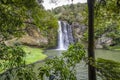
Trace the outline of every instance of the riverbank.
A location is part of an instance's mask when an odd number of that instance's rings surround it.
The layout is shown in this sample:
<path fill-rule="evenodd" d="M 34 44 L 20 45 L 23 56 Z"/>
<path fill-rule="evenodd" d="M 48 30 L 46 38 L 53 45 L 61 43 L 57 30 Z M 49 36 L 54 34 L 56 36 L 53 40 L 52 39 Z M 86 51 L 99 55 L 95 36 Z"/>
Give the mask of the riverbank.
<path fill-rule="evenodd" d="M 115 46 L 113 47 L 109 47 L 110 50 L 120 51 L 120 46 Z"/>
<path fill-rule="evenodd" d="M 40 61 L 45 60 L 46 57 L 47 59 L 48 55 L 50 58 L 51 54 L 49 54 L 49 53 L 52 53 L 54 57 L 56 55 L 56 51 L 55 53 L 53 52 L 49 52 L 48 54 L 46 54 L 45 52 L 45 55 L 43 49 L 39 48 L 26 46 L 22 46 L 23 49 L 27 54 L 25 58 L 26 63 L 29 64 Z M 110 47 L 109 50 L 112 51 L 110 50 L 115 51 L 120 51 L 120 46 L 116 46 L 114 47 Z M 106 49 L 105 51 L 107 51 Z M 98 48 L 98 50 L 99 50 L 99 49 Z M 58 51 L 58 53 L 59 53 L 59 52 Z"/>
<path fill-rule="evenodd" d="M 26 63 L 29 64 L 39 61 L 43 60 L 48 56 L 44 54 L 43 55 L 43 50 L 39 48 L 37 48 L 26 46 L 22 46 L 22 48 L 27 54 L 25 58 Z"/>

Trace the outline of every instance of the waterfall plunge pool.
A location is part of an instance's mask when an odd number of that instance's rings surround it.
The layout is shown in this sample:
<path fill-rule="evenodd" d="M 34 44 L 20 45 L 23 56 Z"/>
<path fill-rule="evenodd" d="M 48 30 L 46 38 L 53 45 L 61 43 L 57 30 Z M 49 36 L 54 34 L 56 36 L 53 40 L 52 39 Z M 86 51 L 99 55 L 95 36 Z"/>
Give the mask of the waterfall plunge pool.
<path fill-rule="evenodd" d="M 99 58 L 108 59 L 120 62 L 120 51 L 104 50 L 105 49 L 95 49 L 95 55 L 96 59 Z M 43 53 L 45 54 L 49 57 L 57 56 L 61 55 L 62 52 L 66 50 L 58 50 L 54 49 L 50 49 L 48 50 L 47 50 Z M 87 56 L 87 53 L 86 54 Z"/>

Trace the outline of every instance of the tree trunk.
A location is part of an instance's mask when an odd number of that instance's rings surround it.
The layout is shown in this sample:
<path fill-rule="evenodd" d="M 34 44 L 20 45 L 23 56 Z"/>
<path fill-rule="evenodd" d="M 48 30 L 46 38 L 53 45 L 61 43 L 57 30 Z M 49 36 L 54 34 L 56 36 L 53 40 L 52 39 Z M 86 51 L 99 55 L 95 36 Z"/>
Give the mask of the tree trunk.
<path fill-rule="evenodd" d="M 89 13 L 88 18 L 88 57 L 89 59 L 92 58 L 94 62 L 95 57 L 94 50 L 94 0 L 87 0 L 88 4 L 88 15 Z M 90 62 L 89 61 L 88 70 L 88 76 L 89 80 L 96 80 L 96 73 L 95 66 L 94 68 L 91 64 L 90 66 Z"/>

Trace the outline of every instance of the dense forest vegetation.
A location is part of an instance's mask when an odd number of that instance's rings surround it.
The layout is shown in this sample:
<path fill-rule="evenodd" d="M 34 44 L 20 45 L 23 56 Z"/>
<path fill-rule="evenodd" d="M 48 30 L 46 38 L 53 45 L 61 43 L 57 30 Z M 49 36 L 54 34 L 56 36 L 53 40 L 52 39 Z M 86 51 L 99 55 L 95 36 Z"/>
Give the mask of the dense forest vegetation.
<path fill-rule="evenodd" d="M 95 28 L 94 35 L 95 33 L 96 45 L 99 40 L 102 40 L 103 40 L 103 42 L 101 41 L 101 43 L 105 48 L 109 48 L 109 46 L 120 46 L 119 42 L 120 40 L 120 27 L 119 10 L 117 6 L 116 8 L 116 4 L 113 4 L 115 3 L 111 1 L 111 2 L 107 3 L 110 5 L 106 6 L 104 5 L 106 4 L 96 4 L 95 7 Z M 83 3 L 85 4 L 78 3 L 76 4 L 66 5 L 58 7 L 52 10 L 53 14 L 55 14 L 56 17 L 60 20 L 66 21 L 70 24 L 74 23 L 75 22 L 79 23 L 79 25 L 83 25 L 88 26 L 87 21 L 88 21 L 87 14 L 88 16 L 87 12 L 88 14 L 87 8 L 87 4 Z M 87 40 L 88 42 L 87 38 L 88 34 L 87 35 L 87 30 L 86 30 L 83 35 L 82 40 L 86 42 Z M 105 43 L 108 41 L 106 40 L 112 40 L 109 44 Z M 111 5 L 113 6 L 108 6 Z"/>
<path fill-rule="evenodd" d="M 73 22 L 77 22 L 81 24 L 83 23 L 82 20 L 83 22 L 83 17 L 82 12 L 86 9 L 87 5 L 88 4 L 83 3 L 85 4 L 78 3 L 77 4 L 65 5 L 58 7 L 54 9 L 52 9 L 53 14 L 60 20 L 63 20 L 64 22 L 64 20 L 70 23 L 71 25 L 72 23 Z"/>
<path fill-rule="evenodd" d="M 31 70 L 27 69 L 25 66 L 26 64 L 24 59 L 27 53 L 22 49 L 19 42 L 17 43 L 15 40 L 14 43 L 12 45 L 6 44 L 6 41 L 16 38 L 19 39 L 24 35 L 29 35 L 29 32 L 26 31 L 30 30 L 27 28 L 36 29 L 38 30 L 40 34 L 40 38 L 42 39 L 41 35 L 42 36 L 45 37 L 47 40 L 48 41 L 46 45 L 42 45 L 42 46 L 47 48 L 48 47 L 52 47 L 56 46 L 57 34 L 57 19 L 49 12 L 45 10 L 40 1 L 38 2 L 36 2 L 36 0 L 15 0 L 1 0 L 0 3 L 0 24 L 0 74 L 0 80 L 16 80 L 16 76 L 17 76 L 18 76 L 18 80 L 20 75 L 21 76 L 21 74 L 26 74 L 27 72 L 30 74 L 32 74 Z M 28 75 L 22 75 L 22 78 L 19 78 L 22 79 L 26 79 L 31 80 L 27 78 L 29 77 L 23 77 L 26 76 Z M 24 38 L 27 39 L 27 42 L 31 41 L 26 38 L 26 37 Z M 16 75 L 15 77 L 14 74 L 14 73 L 15 71 Z M 13 76 L 9 75 L 12 74 L 13 73 L 14 75 Z M 33 80 L 35 78 L 31 76 Z M 29 36 L 31 36 L 34 34 L 31 32 L 32 35 Z M 14 68 L 14 72 L 12 69 Z M 34 35 L 33 38 L 35 38 Z M 5 77 L 3 76 L 6 75 Z M 54 31 L 54 35 L 53 33 Z M 30 76 L 29 74 L 28 76 Z M 2 76 L 4 77 L 1 77 Z"/>
<path fill-rule="evenodd" d="M 89 57 L 91 56 L 86 57 L 86 51 L 84 46 L 78 41 L 75 42 L 77 43 L 72 44 L 69 46 L 67 51 L 62 52 L 62 54 L 58 56 L 50 58 L 46 59 L 44 63 L 37 65 L 36 72 L 34 70 L 35 65 L 33 64 L 26 64 L 26 59 L 24 58 L 30 54 L 30 53 L 23 50 L 27 47 L 22 48 L 23 45 L 33 46 L 43 48 L 43 49 L 52 48 L 56 46 L 57 44 L 57 36 L 58 24 L 58 20 L 65 21 L 72 25 L 75 23 L 80 25 L 84 25 L 83 27 L 89 26 L 89 30 L 90 28 L 89 22 L 90 18 L 87 16 L 91 14 L 92 13 L 88 13 L 90 8 L 91 7 L 86 5 L 88 4 L 83 4 L 79 3 L 74 5 L 74 4 L 58 7 L 52 10 L 45 10 L 42 4 L 42 0 L 37 0 L 39 1 L 33 0 L 0 0 L 0 80 L 48 80 L 46 79 L 53 80 L 77 80 L 76 72 L 76 68 L 77 64 L 84 61 L 84 63 L 92 67 L 97 74 L 93 74 L 90 76 L 95 76 L 97 75 L 99 79 L 106 80 L 119 80 L 120 78 L 120 63 L 115 61 L 103 59 L 101 58 L 97 59 L 96 60 L 94 56 Z M 99 40 L 104 40 L 102 44 L 104 49 L 105 48 L 110 49 L 112 45 L 112 47 L 120 46 L 120 13 L 120 1 L 110 0 L 106 1 L 103 0 L 97 1 L 91 6 L 95 5 L 94 6 L 94 11 L 92 15 L 94 22 L 90 21 L 95 25 L 92 25 L 93 30 L 95 27 L 95 30 L 93 34 L 95 35 L 95 43 L 99 42 Z M 87 29 L 85 29 L 85 32 L 81 35 L 84 36 L 80 39 L 85 42 L 88 42 L 88 34 L 89 36 Z M 34 39 L 36 43 L 38 39 L 40 39 L 39 43 L 33 44 L 31 44 Z M 11 39 L 15 39 L 12 44 L 13 45 L 9 44 L 9 40 L 13 40 Z M 25 40 L 27 42 L 17 42 L 17 40 L 21 40 L 21 41 Z M 103 43 L 107 41 L 107 42 L 111 41 L 109 45 Z M 92 43 L 93 47 L 91 49 L 95 48 L 94 47 L 94 42 L 93 45 Z M 93 80 L 90 78 L 89 76 L 89 80 Z M 25 39 L 20 39 L 23 37 Z M 77 29 L 81 27 L 76 28 Z M 34 47 L 29 48 L 30 49 Z M 93 52 L 92 55 L 94 55 Z M 91 37 L 90 35 L 89 38 Z M 28 42 L 30 43 L 25 43 Z M 89 50 L 88 53 L 89 55 Z"/>
<path fill-rule="evenodd" d="M 7 1 L 1 1 L 1 8 L 0 6 L 1 10 L 0 16 L 1 20 L 0 24 L 1 24 L 0 30 L 2 38 L 0 39 L 5 40 L 7 40 L 13 38 L 13 36 L 18 37 L 22 36 L 21 35 L 26 33 L 29 26 L 30 28 L 30 25 L 32 29 L 36 28 L 36 26 L 39 30 L 39 31 L 43 37 L 46 37 L 46 40 L 49 42 L 45 45 L 41 45 L 43 46 L 47 46 L 48 43 L 50 45 L 47 47 L 52 47 L 56 46 L 57 27 L 58 23 L 57 25 L 57 19 L 49 12 L 45 11 L 41 3 L 40 4 L 39 6 L 36 2 L 32 3 L 34 1 L 29 2 L 29 4 L 27 4 L 27 0 L 23 2 L 24 1 L 11 1 L 5 0 Z M 52 34 L 52 32 L 55 32 L 55 34 Z M 29 7 L 30 5 L 31 7 L 31 8 Z M 14 28 L 12 27 L 15 26 Z M 42 38 L 41 36 L 40 38 Z"/>

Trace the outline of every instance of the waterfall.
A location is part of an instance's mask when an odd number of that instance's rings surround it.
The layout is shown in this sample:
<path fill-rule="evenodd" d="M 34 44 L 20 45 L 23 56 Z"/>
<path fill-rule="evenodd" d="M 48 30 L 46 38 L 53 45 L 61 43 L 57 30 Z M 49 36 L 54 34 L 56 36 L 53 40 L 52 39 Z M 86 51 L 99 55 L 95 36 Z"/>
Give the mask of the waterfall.
<path fill-rule="evenodd" d="M 58 21 L 59 26 L 58 33 L 58 49 L 64 50 L 65 49 L 64 44 L 63 34 L 62 30 L 61 23 L 62 22 Z"/>
<path fill-rule="evenodd" d="M 70 44 L 74 43 L 74 41 L 72 33 L 72 29 L 71 25 L 68 24 L 62 21 L 58 21 L 59 26 L 58 33 L 58 50 L 66 50 Z"/>

